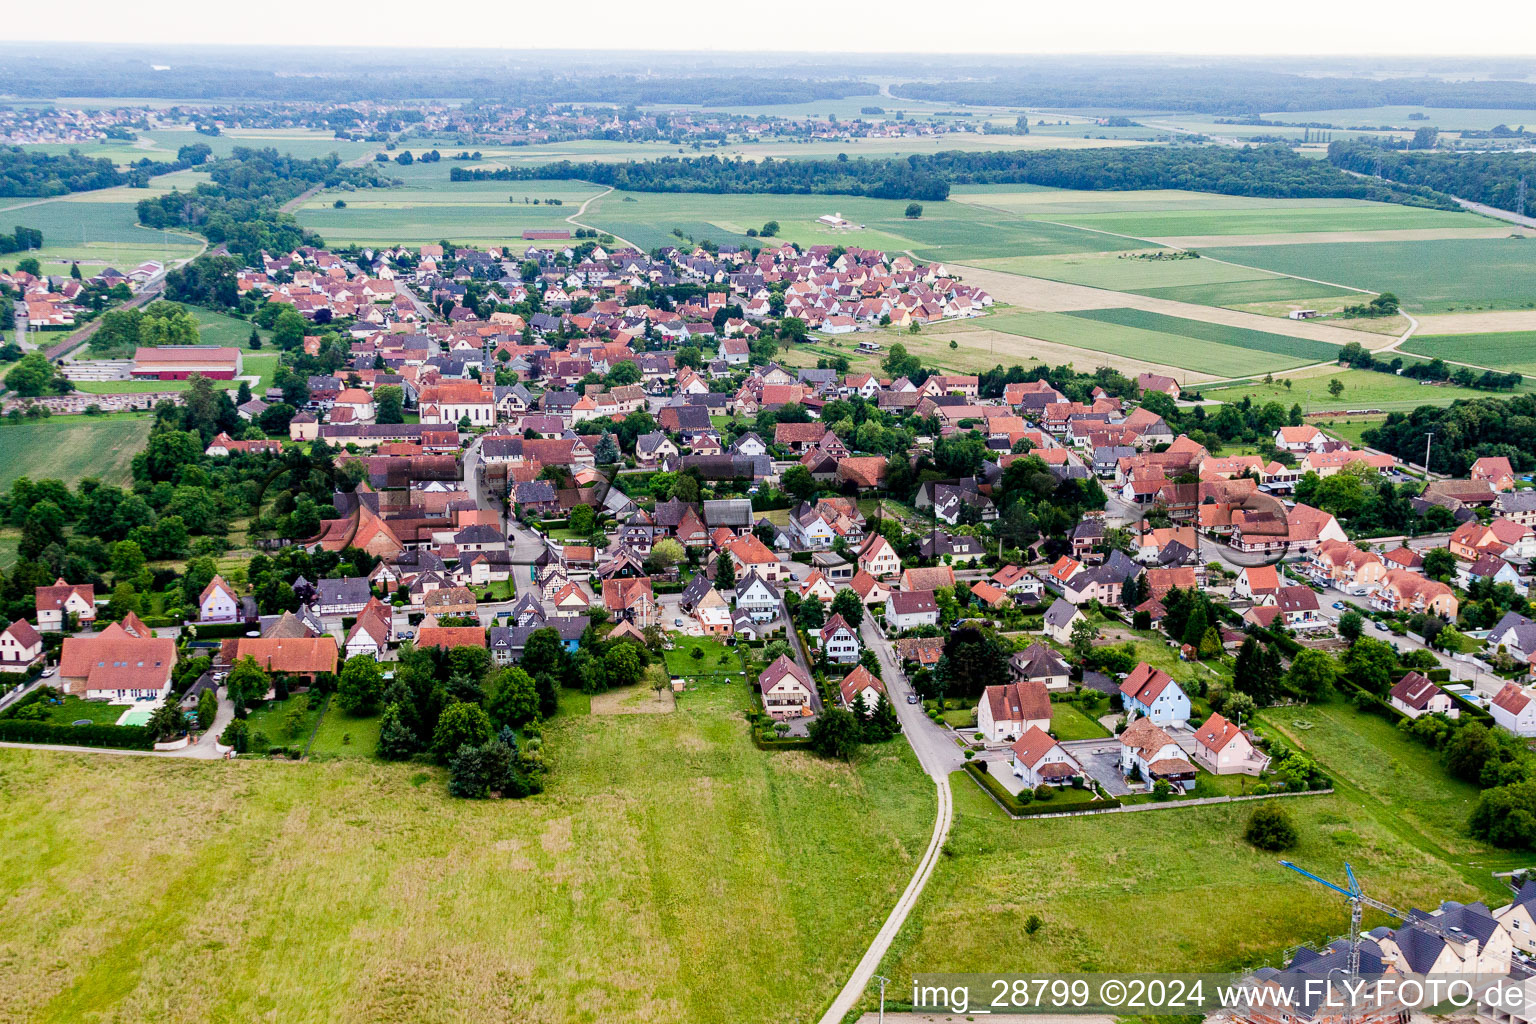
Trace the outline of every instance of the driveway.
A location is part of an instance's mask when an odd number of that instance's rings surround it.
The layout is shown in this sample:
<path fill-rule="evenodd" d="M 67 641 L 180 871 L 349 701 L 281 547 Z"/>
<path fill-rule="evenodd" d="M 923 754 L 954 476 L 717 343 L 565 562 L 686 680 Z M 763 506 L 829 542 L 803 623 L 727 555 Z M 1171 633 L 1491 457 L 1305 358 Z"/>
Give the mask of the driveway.
<path fill-rule="evenodd" d="M 1098 739 L 1067 741 L 1060 744 L 1078 760 L 1088 774 L 1102 785 L 1107 792 L 1114 796 L 1130 795 L 1131 790 L 1118 767 L 1120 745 L 1115 739 L 1106 737 Z"/>

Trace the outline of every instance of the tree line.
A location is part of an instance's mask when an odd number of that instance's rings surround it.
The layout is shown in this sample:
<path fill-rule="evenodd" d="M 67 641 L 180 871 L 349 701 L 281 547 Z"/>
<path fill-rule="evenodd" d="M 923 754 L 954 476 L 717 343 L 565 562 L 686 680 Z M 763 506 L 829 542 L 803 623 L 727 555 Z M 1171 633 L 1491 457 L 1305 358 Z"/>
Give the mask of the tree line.
<path fill-rule="evenodd" d="M 175 191 L 140 201 L 137 206 L 138 221 L 152 228 L 183 228 L 193 230 L 241 255 L 249 263 L 258 263 L 262 251 L 289 251 L 301 245 L 323 245 L 319 236 L 300 227 L 291 215 L 281 212 L 281 205 L 317 186 L 330 187 L 343 184 L 365 187 L 391 187 L 396 181 L 371 168 L 344 167 L 337 155 L 306 159 L 283 154 L 272 148 L 235 147 L 231 155 L 204 163 L 211 182 L 198 184 L 191 192 Z"/>
<path fill-rule="evenodd" d="M 1351 198 L 1450 209 L 1456 204 L 1427 187 L 1357 177 L 1325 162 L 1303 158 L 1282 145 L 1238 148 L 1131 148 L 1116 150 L 1063 150 L 972 152 L 950 151 L 902 158 L 799 160 L 741 160 L 709 156 L 622 162 L 593 161 L 496 168 L 452 168 L 452 181 L 582 179 L 620 189 L 654 192 L 845 194 L 882 198 L 942 201 L 957 184 L 1027 184 L 1081 190 L 1181 189 L 1235 195 L 1292 198 Z"/>
<path fill-rule="evenodd" d="M 1490 397 L 1457 401 L 1446 407 L 1424 405 L 1409 412 L 1391 412 L 1384 423 L 1363 433 L 1365 443 L 1407 461 L 1422 462 L 1427 433 L 1434 432 L 1430 465 L 1434 472 L 1464 477 L 1478 458 L 1505 456 L 1518 471 L 1536 470 L 1536 397 L 1523 394 L 1503 399 Z"/>
<path fill-rule="evenodd" d="M 1431 189 L 1496 208 L 1524 215 L 1536 204 L 1527 198 L 1522 209 L 1520 186 L 1522 180 L 1529 182 L 1528 188 L 1536 188 L 1536 152 L 1443 152 L 1389 149 L 1369 142 L 1334 142 L 1328 148 L 1328 161 L 1336 167 L 1364 175 L 1376 175 L 1405 186 Z"/>

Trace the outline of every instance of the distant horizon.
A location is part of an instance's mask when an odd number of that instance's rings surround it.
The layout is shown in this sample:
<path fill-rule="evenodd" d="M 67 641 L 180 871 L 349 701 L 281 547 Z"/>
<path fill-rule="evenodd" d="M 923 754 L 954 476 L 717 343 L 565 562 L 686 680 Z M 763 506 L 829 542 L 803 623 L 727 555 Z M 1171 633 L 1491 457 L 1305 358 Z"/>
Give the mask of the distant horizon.
<path fill-rule="evenodd" d="M 1506 52 L 1510 33 L 1488 29 L 1506 24 L 1520 9 L 1500 0 L 1474 0 L 1451 19 L 1414 5 L 1296 0 L 1281 18 L 1268 8 L 1238 9 L 1216 0 L 1188 0 L 1176 6 L 1153 9 L 1130 0 L 1104 0 L 1090 8 L 1037 8 L 994 0 L 962 0 L 939 13 L 915 0 L 892 0 L 874 12 L 796 0 L 779 4 L 765 17 L 748 10 L 724 10 L 703 0 L 671 0 L 663 8 L 637 16 L 633 6 L 599 0 L 583 8 L 577 21 L 565 6 L 496 4 L 485 0 L 464 0 L 442 19 L 402 0 L 378 0 L 364 18 L 347 9 L 309 11 L 301 27 L 282 19 L 251 19 L 238 9 L 213 9 L 190 0 L 166 0 L 125 19 L 103 0 L 83 0 L 71 9 L 75 37 L 61 41 L 51 20 L 31 19 L 8 26 L 9 42 L 66 46 L 90 43 L 124 46 L 282 46 L 306 49 L 498 50 L 515 52 L 772 54 L 970 57 L 1106 56 L 1294 59 L 1301 63 L 1327 58 L 1396 59 L 1531 60 L 1528 54 Z M 482 45 L 464 46 L 466 32 Z"/>

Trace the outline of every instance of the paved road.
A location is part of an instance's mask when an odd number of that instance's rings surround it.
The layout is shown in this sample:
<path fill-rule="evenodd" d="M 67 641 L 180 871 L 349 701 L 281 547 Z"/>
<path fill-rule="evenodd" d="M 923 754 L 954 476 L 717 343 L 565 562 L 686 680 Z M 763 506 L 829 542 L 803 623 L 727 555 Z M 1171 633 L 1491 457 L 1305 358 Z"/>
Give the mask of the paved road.
<path fill-rule="evenodd" d="M 945 731 L 926 717 L 920 704 L 907 704 L 907 696 L 912 690 L 900 673 L 891 644 L 881 636 L 867 617 L 861 631 L 863 643 L 875 651 L 881 663 L 882 675 L 906 736 L 924 770 L 934 781 L 937 793 L 937 814 L 930 842 L 912 878 L 848 981 L 821 1018 L 821 1024 L 839 1024 L 868 990 L 877 969 L 925 887 L 946 841 L 953 821 L 953 807 L 948 775 L 963 764 L 963 754 Z"/>

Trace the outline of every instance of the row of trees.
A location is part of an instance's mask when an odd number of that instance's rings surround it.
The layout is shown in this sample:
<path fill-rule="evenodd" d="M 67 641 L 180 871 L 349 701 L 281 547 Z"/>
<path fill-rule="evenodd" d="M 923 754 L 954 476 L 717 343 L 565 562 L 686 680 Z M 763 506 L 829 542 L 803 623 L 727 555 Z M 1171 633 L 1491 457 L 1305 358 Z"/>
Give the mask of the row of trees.
<path fill-rule="evenodd" d="M 1302 158 L 1286 146 L 1189 148 L 1140 147 L 1113 150 L 951 151 L 900 158 L 796 160 L 747 160 L 707 156 L 621 162 L 562 162 L 499 168 L 452 168 L 453 181 L 581 179 L 632 191 L 863 195 L 877 198 L 943 201 L 954 184 L 1028 184 L 1082 190 L 1184 189 L 1247 196 L 1363 199 L 1451 209 L 1455 204 L 1428 187 L 1358 177 L 1326 162 Z"/>

